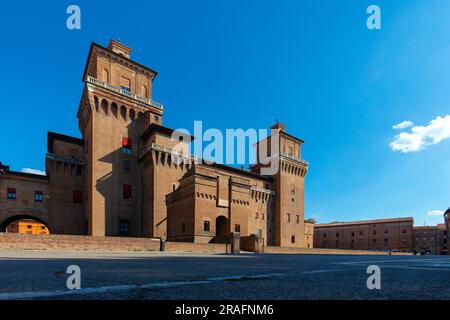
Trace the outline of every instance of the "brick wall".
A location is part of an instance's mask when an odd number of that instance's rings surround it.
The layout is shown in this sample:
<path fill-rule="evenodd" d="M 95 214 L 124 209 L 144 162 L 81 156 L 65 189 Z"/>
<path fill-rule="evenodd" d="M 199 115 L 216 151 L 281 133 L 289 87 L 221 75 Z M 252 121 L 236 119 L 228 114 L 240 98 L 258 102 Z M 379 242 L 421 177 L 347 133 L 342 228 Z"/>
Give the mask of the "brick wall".
<path fill-rule="evenodd" d="M 199 243 L 177 242 L 167 242 L 165 247 L 166 251 L 179 252 L 183 252 L 206 253 L 227 253 L 227 248 L 226 244 L 214 243 Z"/>
<path fill-rule="evenodd" d="M 314 248 L 298 248 L 286 247 L 268 246 L 264 248 L 264 253 L 293 254 L 334 254 L 357 255 L 361 254 L 368 255 L 388 255 L 388 252 L 379 251 L 359 250 L 332 249 Z M 396 252 L 392 255 L 411 255 L 411 253 L 404 253 Z"/>
<path fill-rule="evenodd" d="M 0 233 L 0 250 L 47 250 L 94 251 L 159 251 L 160 247 L 160 239 L 136 238 L 114 237 L 98 237 L 84 236 L 62 235 L 46 235 L 48 236 L 22 234 Z"/>

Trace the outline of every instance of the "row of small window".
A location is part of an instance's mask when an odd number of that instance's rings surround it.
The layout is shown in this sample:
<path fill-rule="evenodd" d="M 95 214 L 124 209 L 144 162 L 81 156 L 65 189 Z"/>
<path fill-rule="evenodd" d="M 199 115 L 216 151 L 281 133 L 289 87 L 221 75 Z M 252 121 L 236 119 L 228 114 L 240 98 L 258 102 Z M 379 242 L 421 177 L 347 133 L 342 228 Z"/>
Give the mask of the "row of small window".
<path fill-rule="evenodd" d="M 336 247 L 340 246 L 339 245 L 339 241 L 337 239 L 336 241 Z M 377 242 L 376 239 L 372 239 L 372 243 L 375 244 Z M 388 243 L 388 239 L 384 239 L 384 244 L 387 244 Z M 327 242 L 326 240 L 323 240 L 323 245 L 325 246 Z M 351 245 L 353 248 L 354 244 L 354 240 L 352 240 Z M 402 243 L 406 243 L 406 240 L 402 240 Z M 360 244 L 364 243 L 362 242 L 364 241 L 360 240 Z"/>
<path fill-rule="evenodd" d="M 255 219 L 259 219 L 259 217 L 262 221 L 263 220 L 265 219 L 265 215 L 264 213 L 260 213 L 256 212 L 255 215 Z M 269 215 L 267 218 L 269 219 Z"/>
<path fill-rule="evenodd" d="M 132 198 L 132 187 L 133 186 L 124 184 L 123 187 L 123 199 L 127 200 L 131 200 Z M 82 202 L 82 191 L 80 190 L 74 190 L 73 193 L 73 203 L 77 204 L 81 204 Z M 17 200 L 17 195 L 16 188 L 7 188 L 7 199 L 13 200 Z M 44 195 L 42 191 L 35 191 L 35 195 L 34 200 L 39 203 L 44 201 Z"/>
<path fill-rule="evenodd" d="M 14 200 L 16 200 L 17 199 L 17 195 L 16 188 L 7 188 L 7 199 Z M 34 198 L 35 202 L 43 202 L 44 200 L 44 195 L 42 191 L 35 191 L 35 195 Z"/>
<path fill-rule="evenodd" d="M 203 232 L 210 232 L 211 230 L 211 226 L 210 221 L 203 221 Z M 235 224 L 235 231 L 236 233 L 240 233 L 241 227 L 240 229 L 240 224 Z M 182 224 L 182 230 L 186 230 L 183 228 L 185 228 L 184 224 Z"/>
<path fill-rule="evenodd" d="M 132 196 L 133 190 L 132 185 L 125 184 L 124 183 L 122 187 L 123 191 L 123 199 L 126 200 L 132 200 Z M 82 203 L 82 191 L 80 190 L 74 190 L 73 193 L 73 203 L 80 204 Z"/>
<path fill-rule="evenodd" d="M 390 233 L 388 232 L 390 231 L 386 230 L 385 229 L 384 233 L 386 236 Z M 363 236 L 365 232 L 361 231 L 359 233 L 360 236 Z M 407 230 L 405 229 L 401 231 L 403 232 L 401 233 L 406 234 L 407 232 Z M 336 237 L 338 238 L 340 236 L 339 232 L 336 232 Z M 351 232 L 351 236 L 354 237 L 355 237 L 355 232 Z M 376 230 L 374 230 L 373 233 L 373 235 L 376 235 L 377 234 Z M 326 238 L 326 233 L 324 233 L 323 236 L 323 238 Z"/>
<path fill-rule="evenodd" d="M 287 213 L 287 222 L 291 222 L 291 214 L 289 213 Z M 300 215 L 296 215 L 296 223 L 300 223 Z"/>

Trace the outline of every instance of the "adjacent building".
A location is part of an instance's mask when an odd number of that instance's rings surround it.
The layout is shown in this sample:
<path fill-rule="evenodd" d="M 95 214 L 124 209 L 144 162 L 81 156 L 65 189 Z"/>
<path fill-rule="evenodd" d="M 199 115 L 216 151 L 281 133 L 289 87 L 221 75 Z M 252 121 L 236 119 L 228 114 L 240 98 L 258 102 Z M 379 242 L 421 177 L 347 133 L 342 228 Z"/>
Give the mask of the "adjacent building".
<path fill-rule="evenodd" d="M 337 222 L 326 224 L 316 224 L 314 227 L 314 248 L 321 248 L 359 250 L 394 251 L 407 252 L 412 250 L 413 244 L 413 217 L 401 218 L 345 222 Z"/>
<path fill-rule="evenodd" d="M 448 232 L 446 228 L 445 224 L 439 224 L 436 226 L 430 226 L 414 227 L 414 244 L 413 249 L 418 253 L 432 254 L 435 255 L 448 254 Z"/>
<path fill-rule="evenodd" d="M 304 222 L 304 181 L 309 165 L 301 156 L 302 140 L 286 132 L 285 126 L 278 122 L 271 127 L 278 133 L 267 140 L 276 139 L 281 151 L 271 157 L 278 163 L 279 171 L 270 175 L 261 175 L 264 165 L 258 161 L 248 171 L 218 164 L 206 164 L 173 148 L 180 143 L 188 148 L 193 138 L 186 135 L 177 140 L 172 139 L 174 130 L 163 125 L 164 106 L 154 101 L 152 88 L 157 72 L 131 59 L 131 48 L 112 40 L 107 47 L 92 43 L 83 74 L 84 85 L 77 115 L 81 138 L 49 132 L 46 159 L 46 175 L 35 175 L 11 171 L 8 166 L 2 166 L 0 181 L 0 231 L 5 231 L 9 224 L 19 219 L 32 219 L 45 225 L 50 233 L 101 236 L 162 237 L 173 241 L 220 242 L 232 231 L 244 236 L 253 234 L 261 236 L 267 245 L 299 247 L 312 247 L 313 224 Z"/>
<path fill-rule="evenodd" d="M 448 208 L 444 214 L 444 218 L 447 231 L 447 235 L 449 235 L 450 236 L 449 234 L 450 230 L 450 208 Z"/>

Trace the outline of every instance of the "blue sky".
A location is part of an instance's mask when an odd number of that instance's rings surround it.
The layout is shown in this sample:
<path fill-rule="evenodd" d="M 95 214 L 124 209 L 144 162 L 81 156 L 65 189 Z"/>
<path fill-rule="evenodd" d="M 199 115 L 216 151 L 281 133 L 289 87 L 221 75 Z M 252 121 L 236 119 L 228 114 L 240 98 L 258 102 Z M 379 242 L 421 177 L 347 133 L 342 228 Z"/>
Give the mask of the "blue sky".
<path fill-rule="evenodd" d="M 164 125 L 175 128 L 192 128 L 194 120 L 202 120 L 204 128 L 267 128 L 277 119 L 286 125 L 288 132 L 305 140 L 302 157 L 311 162 L 305 188 L 305 217 L 314 217 L 321 222 L 413 216 L 417 225 L 442 223 L 442 216 L 427 214 L 432 210 L 445 210 L 450 204 L 450 146 L 448 118 L 443 118 L 450 113 L 450 2 L 443 0 L 356 1 L 352 0 L 270 1 L 257 0 L 249 1 L 173 1 L 73 1 L 2 3 L 0 16 L 2 76 L 0 82 L 2 95 L 0 135 L 4 137 L 0 160 L 16 170 L 27 168 L 45 170 L 46 134 L 48 130 L 79 137 L 76 114 L 83 86 L 81 78 L 91 40 L 107 46 L 110 38 L 119 38 L 133 49 L 133 59 L 158 71 L 153 98 L 165 104 Z M 366 29 L 366 8 L 371 4 L 380 5 L 382 17 L 382 30 Z M 81 7 L 81 30 L 69 31 L 66 27 L 66 7 L 75 3 Z M 391 127 L 404 121 L 411 121 L 414 125 L 397 131 Z M 398 148 L 412 152 L 393 151 L 390 145 L 401 132 L 405 132 L 397 141 Z"/>

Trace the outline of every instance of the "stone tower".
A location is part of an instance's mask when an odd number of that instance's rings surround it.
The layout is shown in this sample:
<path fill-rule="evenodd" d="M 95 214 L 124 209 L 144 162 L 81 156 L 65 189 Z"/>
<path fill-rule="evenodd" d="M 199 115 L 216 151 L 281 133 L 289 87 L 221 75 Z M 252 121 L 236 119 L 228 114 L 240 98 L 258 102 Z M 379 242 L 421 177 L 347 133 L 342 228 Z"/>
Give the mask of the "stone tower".
<path fill-rule="evenodd" d="M 84 142 L 85 162 L 84 180 L 85 185 L 84 206 L 87 234 L 94 236 L 142 236 L 144 232 L 142 205 L 142 173 L 138 161 L 142 146 L 140 140 L 142 133 L 152 124 L 162 124 L 163 106 L 152 100 L 152 82 L 158 73 L 132 60 L 130 56 L 131 49 L 119 42 L 112 40 L 107 48 L 94 43 L 91 46 L 83 77 L 85 85 L 77 116 Z"/>
<path fill-rule="evenodd" d="M 273 226 L 273 245 L 280 246 L 306 247 L 305 238 L 304 207 L 304 179 L 308 170 L 308 162 L 301 159 L 301 147 L 304 141 L 285 132 L 285 126 L 278 122 L 271 127 L 272 135 L 267 138 L 267 144 L 268 154 L 272 160 L 277 162 L 276 166 L 277 170 L 271 174 L 273 181 L 273 188 L 276 194 L 275 196 Z M 251 168 L 252 171 L 260 174 L 264 174 L 261 169 L 268 166 L 260 163 L 259 155 L 260 141 L 257 145 L 258 159 L 257 164 Z"/>

